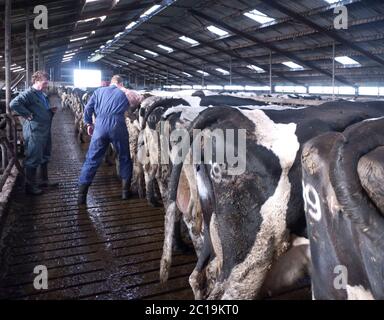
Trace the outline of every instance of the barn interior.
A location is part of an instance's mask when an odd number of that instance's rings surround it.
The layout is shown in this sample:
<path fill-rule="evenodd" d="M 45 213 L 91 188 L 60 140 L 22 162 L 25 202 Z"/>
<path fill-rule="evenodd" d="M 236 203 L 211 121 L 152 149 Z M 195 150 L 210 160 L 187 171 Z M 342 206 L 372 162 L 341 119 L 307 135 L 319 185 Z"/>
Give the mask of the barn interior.
<path fill-rule="evenodd" d="M 96 88 L 109 86 L 112 75 L 121 75 L 125 87 L 138 93 L 166 97 L 186 97 L 197 91 L 206 95 L 252 99 L 255 103 L 293 108 L 320 107 L 323 103 L 380 101 L 384 111 L 384 2 L 379 0 L 66 0 L 0 0 L 0 88 L 1 167 L 0 172 L 0 299 L 149 299 L 184 300 L 197 298 L 196 291 L 191 289 L 190 278 L 199 258 L 197 252 L 174 251 L 167 283 L 159 280 L 160 262 L 163 252 L 165 207 L 148 202 L 145 197 L 134 196 L 127 201 L 122 201 L 115 152 L 109 149 L 89 191 L 86 208 L 77 204 L 78 178 L 90 144 L 83 118 L 87 101 Z M 49 75 L 49 88 L 60 100 L 52 125 L 52 152 L 49 169 L 50 178 L 59 183 L 59 187 L 46 189 L 41 196 L 26 195 L 24 191 L 25 178 L 23 166 L 25 144 L 21 119 L 11 108 L 11 101 L 32 85 L 31 77 L 39 69 Z M 310 275 L 306 274 L 297 284 L 263 299 L 312 299 Z M 49 274 L 49 288 L 35 289 L 36 266 L 45 266 Z M 182 225 L 183 237 L 190 246 L 195 245 L 188 237 L 188 227 Z"/>

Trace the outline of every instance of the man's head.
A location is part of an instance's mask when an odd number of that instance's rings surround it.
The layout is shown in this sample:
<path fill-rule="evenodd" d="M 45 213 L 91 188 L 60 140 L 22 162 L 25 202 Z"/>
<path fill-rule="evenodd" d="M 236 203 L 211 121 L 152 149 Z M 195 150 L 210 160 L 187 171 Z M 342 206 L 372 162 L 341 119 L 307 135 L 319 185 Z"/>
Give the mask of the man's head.
<path fill-rule="evenodd" d="M 123 79 L 122 77 L 118 75 L 114 75 L 111 80 L 111 85 L 115 85 L 120 88 L 123 87 Z"/>
<path fill-rule="evenodd" d="M 33 87 L 37 90 L 45 90 L 48 88 L 49 80 L 49 76 L 46 72 L 42 71 L 36 71 L 32 76 L 32 81 Z"/>

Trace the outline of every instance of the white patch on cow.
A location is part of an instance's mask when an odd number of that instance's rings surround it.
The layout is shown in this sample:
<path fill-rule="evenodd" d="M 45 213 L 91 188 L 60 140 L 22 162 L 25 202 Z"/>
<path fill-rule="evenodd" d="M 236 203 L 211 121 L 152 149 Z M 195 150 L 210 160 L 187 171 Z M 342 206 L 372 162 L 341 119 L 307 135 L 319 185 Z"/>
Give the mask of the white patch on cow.
<path fill-rule="evenodd" d="M 180 119 L 181 120 L 192 122 L 200 113 L 206 109 L 206 107 L 192 107 L 180 105 L 167 109 L 167 110 L 162 116 L 163 119 L 165 119 L 170 115 L 176 113 L 181 112 Z"/>
<path fill-rule="evenodd" d="M 296 237 L 292 242 L 292 246 L 308 245 L 310 244 L 309 239 L 302 237 Z"/>
<path fill-rule="evenodd" d="M 221 240 L 219 234 L 218 227 L 217 216 L 215 212 L 213 212 L 211 217 L 210 226 L 210 232 L 211 242 L 217 259 L 216 260 L 215 271 L 216 269 L 215 275 L 219 274 L 222 268 L 223 262 L 223 253 Z"/>
<path fill-rule="evenodd" d="M 168 278 L 171 265 L 172 257 L 172 243 L 174 231 L 175 216 L 176 208 L 176 202 L 171 202 L 168 207 L 166 211 L 165 219 L 164 232 L 165 237 L 163 247 L 163 252 L 160 264 L 160 278 L 161 282 L 166 282 Z"/>
<path fill-rule="evenodd" d="M 302 106 L 298 107 L 290 106 L 272 105 L 245 105 L 240 107 L 236 107 L 237 109 L 242 110 L 244 109 L 242 108 L 247 108 L 253 110 L 278 110 L 276 111 L 285 110 L 295 110 L 304 109 L 308 107 L 306 106 Z"/>
<path fill-rule="evenodd" d="M 291 193 L 291 184 L 288 178 L 288 174 L 294 162 L 300 146 L 298 139 L 295 133 L 296 129 L 296 124 L 292 123 L 288 124 L 281 124 L 273 122 L 262 110 L 251 110 L 253 111 L 242 110 L 242 113 L 255 124 L 255 131 L 254 133 L 257 138 L 257 143 L 272 151 L 278 157 L 282 170 L 278 184 L 274 193 L 262 206 L 260 210 L 262 221 L 259 232 L 258 232 L 253 246 L 249 253 L 243 262 L 234 267 L 229 277 L 224 284 L 226 289 L 222 297 L 224 299 L 251 299 L 257 296 L 273 260 L 287 250 L 288 246 L 287 237 L 288 237 L 286 225 L 286 214 Z"/>
<path fill-rule="evenodd" d="M 354 286 L 347 285 L 347 289 L 346 287 L 347 293 L 347 299 L 350 300 L 374 300 L 374 298 L 371 292 L 360 285 Z"/>

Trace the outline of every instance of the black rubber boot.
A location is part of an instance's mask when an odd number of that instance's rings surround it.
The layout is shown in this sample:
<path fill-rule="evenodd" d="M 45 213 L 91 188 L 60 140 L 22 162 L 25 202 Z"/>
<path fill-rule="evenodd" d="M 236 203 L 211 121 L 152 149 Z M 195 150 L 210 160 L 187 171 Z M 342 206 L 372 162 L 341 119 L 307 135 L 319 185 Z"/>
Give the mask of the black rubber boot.
<path fill-rule="evenodd" d="M 56 187 L 60 184 L 58 182 L 54 182 L 54 183 L 49 181 L 48 174 L 48 167 L 46 162 L 45 164 L 41 165 L 40 169 L 41 181 L 39 184 L 39 187 Z"/>
<path fill-rule="evenodd" d="M 39 195 L 43 194 L 43 192 L 40 188 L 39 190 L 36 180 L 36 176 L 37 170 L 36 168 L 26 167 L 25 169 L 26 177 L 26 181 L 25 190 L 27 194 L 34 195 Z"/>
<path fill-rule="evenodd" d="M 86 200 L 89 187 L 89 185 L 81 185 L 79 186 L 78 201 L 78 205 L 82 205 L 86 204 Z"/>
<path fill-rule="evenodd" d="M 131 196 L 130 189 L 130 182 L 128 180 L 124 180 L 123 178 L 122 183 L 122 200 L 127 200 Z"/>

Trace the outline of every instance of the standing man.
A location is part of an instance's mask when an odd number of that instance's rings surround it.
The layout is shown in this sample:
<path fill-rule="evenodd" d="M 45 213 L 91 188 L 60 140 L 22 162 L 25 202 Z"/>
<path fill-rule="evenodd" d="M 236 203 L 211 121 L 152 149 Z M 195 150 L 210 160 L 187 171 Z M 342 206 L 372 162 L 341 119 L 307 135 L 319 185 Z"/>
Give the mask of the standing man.
<path fill-rule="evenodd" d="M 122 200 L 128 200 L 131 181 L 133 165 L 131 159 L 129 145 L 129 138 L 124 115 L 130 105 L 123 86 L 123 80 L 120 76 L 116 75 L 112 77 L 110 86 L 97 89 L 90 99 L 84 110 L 84 121 L 87 127 L 87 131 L 92 137 L 85 161 L 82 168 L 79 180 L 79 184 L 78 205 L 85 204 L 88 189 L 103 159 L 105 153 L 109 144 L 112 143 L 118 155 L 120 163 L 120 176 L 122 179 Z M 91 120 L 94 113 L 96 118 L 95 125 Z"/>
<path fill-rule="evenodd" d="M 50 159 L 51 151 L 51 129 L 52 119 L 56 108 L 50 108 L 49 101 L 44 91 L 47 91 L 49 78 L 48 74 L 42 71 L 37 71 L 32 76 L 32 87 L 21 93 L 14 99 L 10 102 L 10 108 L 24 119 L 23 124 L 23 133 L 25 145 L 25 157 L 24 164 L 26 176 L 26 194 L 39 195 L 44 192 L 38 187 L 49 186 L 57 186 L 57 183 L 50 183 L 48 179 L 48 163 Z M 38 185 L 36 175 L 38 166 L 41 166 L 41 183 Z"/>

